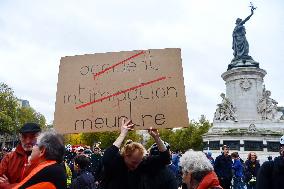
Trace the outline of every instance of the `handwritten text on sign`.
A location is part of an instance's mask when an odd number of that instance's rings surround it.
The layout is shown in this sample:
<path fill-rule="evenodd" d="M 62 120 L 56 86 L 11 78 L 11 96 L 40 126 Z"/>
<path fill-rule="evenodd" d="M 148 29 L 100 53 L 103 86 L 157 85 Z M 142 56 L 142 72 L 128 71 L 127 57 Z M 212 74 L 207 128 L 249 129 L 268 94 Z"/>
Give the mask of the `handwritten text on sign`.
<path fill-rule="evenodd" d="M 149 127 L 165 128 L 187 126 L 188 122 L 181 63 L 180 53 L 180 49 L 164 49 L 162 50 L 152 50 L 110 53 L 65 57 L 61 59 L 56 102 L 55 121 L 55 126 L 58 131 L 62 133 L 94 132 L 110 130 L 117 130 L 120 126 L 123 117 L 132 119 L 138 129 L 145 129 Z"/>

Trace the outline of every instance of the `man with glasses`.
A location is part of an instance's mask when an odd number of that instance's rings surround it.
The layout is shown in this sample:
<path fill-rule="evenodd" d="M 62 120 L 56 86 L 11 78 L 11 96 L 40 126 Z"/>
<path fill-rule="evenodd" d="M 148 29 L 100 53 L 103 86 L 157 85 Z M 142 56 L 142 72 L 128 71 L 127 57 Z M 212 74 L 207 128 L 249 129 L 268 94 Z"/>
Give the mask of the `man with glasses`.
<path fill-rule="evenodd" d="M 28 158 L 31 154 L 33 146 L 36 144 L 37 138 L 39 134 L 41 131 L 41 129 L 39 125 L 35 123 L 25 123 L 19 132 L 19 139 L 20 143 L 19 143 L 14 151 L 6 155 L 2 160 L 0 164 L 0 189 L 3 188 L 9 188 L 12 186 L 9 184 L 19 183 L 21 180 L 27 176 L 34 167 L 35 166 L 30 166 L 28 162 Z"/>
<path fill-rule="evenodd" d="M 263 163 L 259 171 L 257 178 L 256 189 L 268 189 L 266 188 L 273 189 L 280 189 L 284 188 L 284 140 L 284 134 L 280 139 L 280 148 L 279 153 L 280 151 L 280 156 L 277 157 L 273 160 L 275 161 L 267 161 Z"/>

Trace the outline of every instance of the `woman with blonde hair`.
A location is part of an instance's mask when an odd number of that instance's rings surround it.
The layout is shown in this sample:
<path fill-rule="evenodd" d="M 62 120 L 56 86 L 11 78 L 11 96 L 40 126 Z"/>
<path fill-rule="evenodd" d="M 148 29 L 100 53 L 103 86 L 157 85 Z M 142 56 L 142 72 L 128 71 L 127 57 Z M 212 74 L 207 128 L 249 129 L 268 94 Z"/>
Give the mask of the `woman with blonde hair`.
<path fill-rule="evenodd" d="M 119 137 L 116 140 L 111 147 L 107 148 L 103 156 L 104 176 L 101 183 L 101 187 L 105 189 L 138 189 L 143 188 L 143 175 L 150 171 L 159 169 L 165 166 L 170 160 L 170 155 L 167 149 L 162 141 L 159 136 L 159 134 L 156 129 L 149 128 L 148 133 L 153 137 L 159 148 L 160 154 L 156 156 L 151 156 L 145 157 L 145 153 L 146 151 L 142 144 L 135 142 L 127 142 L 120 153 L 119 150 L 125 138 L 130 130 L 133 130 L 134 124 L 129 120 L 123 120 Z"/>

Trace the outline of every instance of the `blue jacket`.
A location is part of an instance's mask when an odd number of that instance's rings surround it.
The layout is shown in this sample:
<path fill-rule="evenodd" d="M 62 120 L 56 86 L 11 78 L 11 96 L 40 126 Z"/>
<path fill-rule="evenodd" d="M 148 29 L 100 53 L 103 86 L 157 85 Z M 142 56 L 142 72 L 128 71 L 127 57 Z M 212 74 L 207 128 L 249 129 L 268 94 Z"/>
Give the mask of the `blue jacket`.
<path fill-rule="evenodd" d="M 173 154 L 172 157 L 172 163 L 176 166 L 178 167 L 179 165 L 180 159 L 180 155 L 178 154 Z"/>
<path fill-rule="evenodd" d="M 238 178 L 242 178 L 243 176 L 243 168 L 242 164 L 239 159 L 235 159 L 234 161 L 233 159 L 233 163 L 232 167 L 234 171 L 234 176 Z"/>

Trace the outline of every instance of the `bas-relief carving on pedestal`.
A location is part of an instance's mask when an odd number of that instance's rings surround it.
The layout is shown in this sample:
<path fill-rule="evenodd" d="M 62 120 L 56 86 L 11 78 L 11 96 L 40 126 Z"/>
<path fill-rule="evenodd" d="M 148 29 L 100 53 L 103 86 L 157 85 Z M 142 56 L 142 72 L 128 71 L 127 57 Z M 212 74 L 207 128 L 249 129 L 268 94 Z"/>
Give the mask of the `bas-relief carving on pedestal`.
<path fill-rule="evenodd" d="M 262 96 L 259 100 L 257 107 L 257 112 L 262 115 L 261 116 L 262 120 L 279 120 L 282 116 L 282 112 L 278 112 L 277 107 L 278 102 L 271 98 L 270 99 L 271 93 L 270 91 L 265 89 L 265 87 L 264 87 L 262 92 Z"/>
<path fill-rule="evenodd" d="M 222 101 L 222 103 L 221 104 L 217 104 L 218 108 L 217 108 L 215 113 L 214 116 L 214 120 L 218 120 L 223 121 L 231 120 L 237 122 L 236 108 L 233 105 L 230 100 L 227 97 L 226 98 L 224 93 L 221 93 Z"/>
<path fill-rule="evenodd" d="M 252 82 L 248 79 L 247 78 L 243 78 L 242 80 L 241 78 L 240 85 L 241 89 L 245 90 L 243 91 L 248 91 L 251 87 L 252 86 Z"/>
<path fill-rule="evenodd" d="M 248 128 L 248 132 L 253 133 L 257 132 L 257 130 L 255 124 L 250 124 Z"/>

